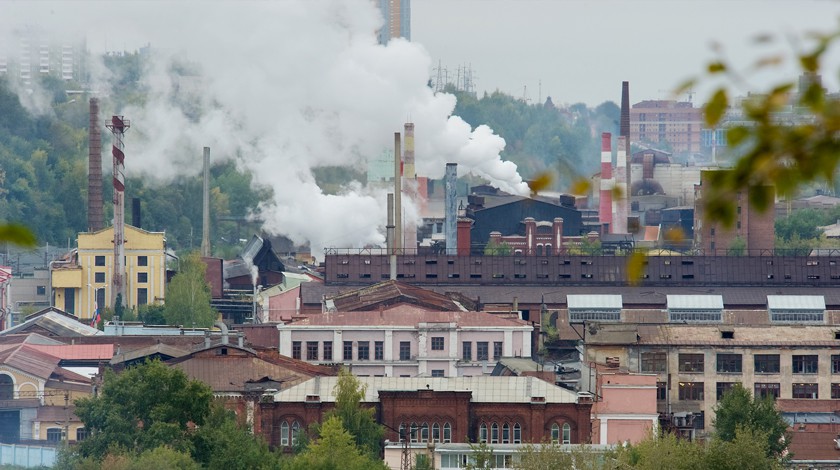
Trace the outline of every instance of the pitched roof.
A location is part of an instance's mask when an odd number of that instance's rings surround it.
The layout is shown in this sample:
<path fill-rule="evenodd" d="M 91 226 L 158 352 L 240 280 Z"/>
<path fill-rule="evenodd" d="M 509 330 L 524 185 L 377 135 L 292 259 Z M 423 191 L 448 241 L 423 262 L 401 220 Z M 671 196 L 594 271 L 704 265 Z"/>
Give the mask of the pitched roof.
<path fill-rule="evenodd" d="M 52 309 L 48 309 L 31 316 L 27 320 L 20 324 L 0 332 L 0 336 L 26 332 L 34 330 L 42 330 L 54 336 L 91 336 L 103 334 L 99 329 L 93 328 L 62 312 Z"/>
<path fill-rule="evenodd" d="M 334 306 L 336 310 L 345 312 L 356 311 L 374 310 L 384 306 L 398 304 L 414 304 L 430 310 L 447 311 L 464 310 L 461 306 L 445 295 L 430 290 L 393 280 L 389 280 L 329 296 L 325 299 Z"/>
<path fill-rule="evenodd" d="M 472 403 L 530 403 L 533 398 L 541 398 L 546 403 L 578 403 L 578 394 L 535 377 L 526 376 L 520 377 L 475 376 L 473 377 L 451 377 L 447 378 L 357 377 L 365 391 L 364 402 L 369 403 L 379 402 L 379 391 L 416 391 L 429 389 L 435 391 L 472 391 Z M 318 396 L 322 402 L 335 402 L 335 389 L 338 377 L 316 377 L 300 384 L 274 394 L 274 402 L 304 402 L 308 396 Z"/>
<path fill-rule="evenodd" d="M 61 345 L 30 345 L 31 348 L 47 353 L 60 358 L 62 360 L 109 360 L 113 357 L 114 349 L 114 344 L 98 344 L 88 345 L 76 344 L 68 345 L 65 344 Z"/>
<path fill-rule="evenodd" d="M 587 344 L 634 344 L 652 346 L 673 346 L 720 347 L 749 346 L 770 348 L 777 347 L 837 347 L 840 343 L 835 338 L 836 325 L 799 325 L 795 326 L 781 325 L 760 325 L 718 324 L 710 325 L 688 324 L 608 324 L 600 323 L 593 334 L 587 334 Z M 724 339 L 721 334 L 722 329 L 732 333 L 732 338 Z"/>
<path fill-rule="evenodd" d="M 500 316 L 481 312 L 449 312 L 427 311 L 411 306 L 399 306 L 379 312 L 345 312 L 310 315 L 288 324 L 292 328 L 299 326 L 324 327 L 345 326 L 403 326 L 415 328 L 422 323 L 455 323 L 460 328 L 478 327 L 482 328 L 495 327 L 532 328 L 528 322 L 522 320 L 505 318 Z"/>

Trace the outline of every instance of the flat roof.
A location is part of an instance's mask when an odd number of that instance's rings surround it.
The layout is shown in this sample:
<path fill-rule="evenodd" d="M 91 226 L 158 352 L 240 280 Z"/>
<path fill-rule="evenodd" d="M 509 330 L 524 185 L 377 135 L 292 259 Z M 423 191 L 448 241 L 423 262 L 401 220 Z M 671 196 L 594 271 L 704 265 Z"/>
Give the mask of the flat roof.
<path fill-rule="evenodd" d="M 826 307 L 824 296 L 818 295 L 767 295 L 767 301 L 768 309 L 773 310 L 804 310 L 802 309 L 824 311 Z"/>
<path fill-rule="evenodd" d="M 623 306 L 622 295 L 604 294 L 567 294 L 567 305 L 569 310 L 576 309 L 616 309 L 621 310 Z"/>
<path fill-rule="evenodd" d="M 685 310 L 689 309 L 698 310 L 722 310 L 724 307 L 722 295 L 675 295 L 671 294 L 666 296 L 667 308 L 670 310 Z"/>

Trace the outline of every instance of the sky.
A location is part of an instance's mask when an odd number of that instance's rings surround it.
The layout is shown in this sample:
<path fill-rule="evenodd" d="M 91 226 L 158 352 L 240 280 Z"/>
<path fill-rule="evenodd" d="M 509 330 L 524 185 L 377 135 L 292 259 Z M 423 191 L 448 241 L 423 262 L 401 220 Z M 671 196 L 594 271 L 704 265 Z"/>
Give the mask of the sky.
<path fill-rule="evenodd" d="M 179 175 L 199 175 L 202 147 L 210 146 L 212 161 L 231 160 L 254 175 L 254 183 L 272 188 L 275 196 L 256 210 L 266 232 L 285 235 L 298 243 L 309 242 L 316 258 L 327 248 L 383 245 L 387 190 L 353 181 L 336 194 L 326 194 L 315 184 L 314 168 L 345 164 L 364 171 L 369 161 L 394 148 L 394 135 L 409 120 L 415 123 L 417 175 L 440 178 L 448 162 L 458 163 L 458 175 L 473 174 L 506 191 L 525 195 L 529 191 L 515 164 L 502 158 L 505 141 L 486 126 L 473 127 L 454 115 L 455 96 L 433 92 L 426 86 L 439 62 L 454 72 L 459 65 L 471 65 L 480 91 L 496 89 L 537 102 L 550 95 L 556 103 L 597 105 L 606 100 L 620 101 L 621 81 L 630 81 L 631 102 L 668 97 L 668 92 L 712 57 L 709 44 L 715 38 L 735 61 L 746 64 L 769 49 L 749 45 L 755 31 L 796 35 L 811 28 L 827 30 L 838 23 L 840 4 L 826 1 L 723 0 L 622 0 L 412 0 L 412 42 L 397 39 L 384 46 L 378 45 L 374 34 L 384 21 L 371 0 L 253 0 L 249 1 L 147 0 L 106 1 L 88 0 L 43 1 L 0 0 L 0 46 L 13 43 L 3 35 L 22 25 L 37 25 L 57 36 L 84 37 L 91 52 L 134 50 L 149 43 L 153 51 L 140 78 L 149 91 L 145 102 L 122 109 L 100 109 L 104 117 L 122 113 L 133 124 L 126 136 L 126 175 L 164 183 Z M 49 95 L 20 89 L 21 100 L 35 113 L 51 113 Z M 93 88 L 107 98 L 113 79 L 97 60 L 92 61 Z M 419 222 L 418 205 L 404 197 L 403 220 Z M 173 72 L 186 60 L 201 75 L 186 78 Z M 836 65 L 824 82 L 836 91 Z M 830 62 L 836 64 L 836 49 Z"/>
<path fill-rule="evenodd" d="M 479 91 L 499 91 L 536 101 L 550 95 L 555 103 L 585 103 L 593 107 L 608 100 L 620 103 L 621 81 L 630 81 L 631 103 L 647 99 L 665 99 L 686 79 L 700 74 L 706 64 L 716 56 L 711 46 L 718 42 L 727 58 L 745 70 L 760 56 L 781 52 L 789 58 L 796 49 L 788 39 L 812 31 L 829 32 L 840 24 L 840 2 L 822 0 L 412 0 L 412 40 L 421 43 L 428 51 L 436 68 L 438 63 L 455 75 L 459 66 L 469 66 L 473 71 Z M 751 77 L 750 87 L 763 89 L 773 83 L 795 76 L 795 69 L 787 68 L 778 73 Z M 836 48 L 830 63 L 836 66 L 822 78 L 830 89 L 837 90 L 837 56 L 839 52 Z M 758 45 L 752 40 L 757 34 L 775 34 L 779 41 L 768 45 Z M 710 83 L 696 88 L 695 102 L 709 96 Z"/>

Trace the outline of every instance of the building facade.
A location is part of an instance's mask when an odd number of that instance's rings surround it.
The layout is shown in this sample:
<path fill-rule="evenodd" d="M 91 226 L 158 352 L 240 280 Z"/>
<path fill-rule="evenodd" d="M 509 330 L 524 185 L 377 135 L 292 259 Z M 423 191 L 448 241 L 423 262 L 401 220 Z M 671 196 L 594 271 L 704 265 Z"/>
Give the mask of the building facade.
<path fill-rule="evenodd" d="M 632 142 L 649 143 L 653 144 L 666 143 L 676 152 L 696 153 L 701 151 L 701 131 L 704 125 L 702 109 L 693 107 L 692 102 L 679 102 L 671 100 L 646 100 L 633 105 L 630 110 L 630 138 Z"/>
<path fill-rule="evenodd" d="M 531 357 L 533 326 L 523 321 L 480 312 L 432 312 L 411 306 L 403 305 L 379 312 L 327 313 L 309 316 L 293 322 L 278 324 L 280 354 L 310 362 L 323 364 L 342 363 L 358 376 L 411 377 L 457 377 L 490 374 L 496 361 L 502 357 Z"/>
<path fill-rule="evenodd" d="M 113 271 L 113 227 L 96 232 L 78 234 L 78 248 L 63 259 L 50 263 L 51 284 L 53 292 L 53 305 L 84 320 L 90 321 L 94 315 L 97 307 L 114 306 L 115 294 L 111 292 Z M 151 232 L 125 225 L 125 263 L 126 271 L 123 276 L 126 295 L 122 302 L 125 307 L 130 308 L 163 302 L 166 283 L 166 245 L 164 232 Z"/>
<path fill-rule="evenodd" d="M 384 25 L 377 33 L 379 44 L 386 45 L 391 38 L 404 38 L 411 41 L 411 19 L 410 8 L 411 0 L 377 0 L 379 8 L 385 21 Z"/>

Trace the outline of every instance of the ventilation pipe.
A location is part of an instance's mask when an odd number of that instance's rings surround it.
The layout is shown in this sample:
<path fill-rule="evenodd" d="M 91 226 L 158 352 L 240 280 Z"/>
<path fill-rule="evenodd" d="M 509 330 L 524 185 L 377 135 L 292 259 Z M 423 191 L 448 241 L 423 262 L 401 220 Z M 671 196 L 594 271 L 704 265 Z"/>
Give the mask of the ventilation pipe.
<path fill-rule="evenodd" d="M 218 327 L 221 331 L 221 336 L 222 344 L 228 345 L 229 341 L 228 337 L 229 333 L 228 328 L 225 323 L 221 321 L 214 322 L 214 326 Z"/>

